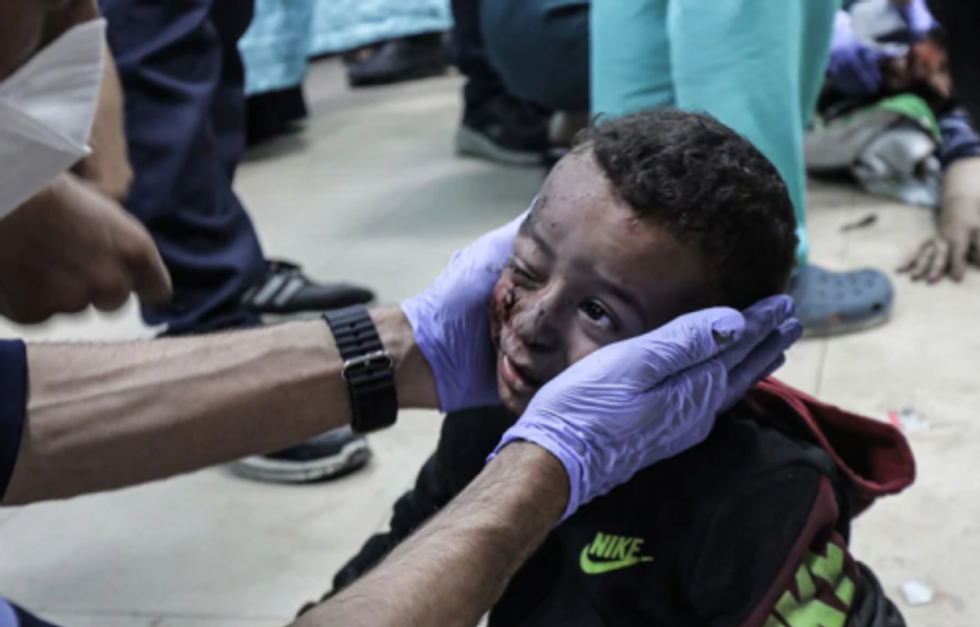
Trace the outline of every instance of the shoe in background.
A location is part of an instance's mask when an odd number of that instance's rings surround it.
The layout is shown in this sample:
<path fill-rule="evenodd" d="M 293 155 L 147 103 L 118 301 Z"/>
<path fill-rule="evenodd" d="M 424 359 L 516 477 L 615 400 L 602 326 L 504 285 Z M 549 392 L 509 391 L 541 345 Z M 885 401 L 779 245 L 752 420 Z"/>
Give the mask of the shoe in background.
<path fill-rule="evenodd" d="M 231 468 L 235 473 L 247 478 L 276 483 L 307 483 L 341 476 L 363 467 L 370 460 L 372 453 L 364 436 L 354 434 L 349 427 L 342 427 L 317 436 L 303 443 L 269 455 L 248 457 L 233 463 Z"/>
<path fill-rule="evenodd" d="M 306 276 L 297 264 L 281 260 L 267 260 L 267 271 L 263 280 L 247 291 L 243 297 L 243 302 L 247 310 L 267 318 L 289 317 L 305 313 L 316 313 L 361 304 L 368 304 L 374 300 L 374 293 L 366 288 L 345 283 L 318 283 Z"/>
<path fill-rule="evenodd" d="M 504 93 L 478 105 L 467 104 L 456 138 L 457 154 L 481 158 L 508 165 L 525 166 L 541 166 L 551 146 L 548 127 L 551 114 L 542 108 Z"/>
<path fill-rule="evenodd" d="M 346 57 L 348 81 L 351 87 L 359 87 L 385 85 L 443 75 L 449 70 L 449 57 L 445 36 L 441 33 L 428 33 L 388 41 L 349 53 Z"/>

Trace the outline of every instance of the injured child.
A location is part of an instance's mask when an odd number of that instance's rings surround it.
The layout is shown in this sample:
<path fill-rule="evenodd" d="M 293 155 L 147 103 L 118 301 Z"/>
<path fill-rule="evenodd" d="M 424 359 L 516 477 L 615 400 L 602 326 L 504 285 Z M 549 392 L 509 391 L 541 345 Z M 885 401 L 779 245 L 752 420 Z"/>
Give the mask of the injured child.
<path fill-rule="evenodd" d="M 869 569 L 854 559 L 848 549 L 850 522 L 878 497 L 899 492 L 913 481 L 914 465 L 906 440 L 892 427 L 827 406 L 771 378 L 759 384 L 736 406 L 719 416 L 706 442 L 636 474 L 630 481 L 586 505 L 558 525 L 510 583 L 488 617 L 490 626 L 610 626 L 897 627 L 905 624 Z M 745 307 L 784 290 L 793 268 L 797 241 L 792 203 L 775 168 L 745 139 L 708 116 L 667 110 L 632 115 L 591 128 L 550 174 L 516 240 L 513 256 L 494 292 L 491 304 L 492 334 L 498 350 L 499 390 L 503 405 L 448 414 L 437 450 L 420 472 L 415 488 L 396 502 L 389 532 L 377 535 L 335 576 L 335 591 L 353 583 L 457 495 L 478 475 L 493 449 L 542 385 L 599 347 L 650 331 L 685 313 L 710 306 Z"/>

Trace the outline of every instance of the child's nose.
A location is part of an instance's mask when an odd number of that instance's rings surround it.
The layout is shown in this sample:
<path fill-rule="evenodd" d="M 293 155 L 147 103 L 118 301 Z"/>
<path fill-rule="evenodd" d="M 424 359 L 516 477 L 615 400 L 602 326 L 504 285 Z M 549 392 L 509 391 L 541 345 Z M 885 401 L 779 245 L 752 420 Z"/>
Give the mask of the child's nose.
<path fill-rule="evenodd" d="M 515 334 L 528 348 L 540 351 L 546 351 L 555 349 L 560 345 L 561 337 L 561 307 L 557 306 L 553 299 L 545 296 L 526 308 L 516 317 Z"/>

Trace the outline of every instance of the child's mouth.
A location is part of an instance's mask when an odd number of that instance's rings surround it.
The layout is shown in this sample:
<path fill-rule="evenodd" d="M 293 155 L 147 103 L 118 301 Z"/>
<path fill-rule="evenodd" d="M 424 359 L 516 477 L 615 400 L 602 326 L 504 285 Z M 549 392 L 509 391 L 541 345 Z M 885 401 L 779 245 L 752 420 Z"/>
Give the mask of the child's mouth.
<path fill-rule="evenodd" d="M 516 364 L 505 354 L 501 352 L 500 364 L 499 369 L 500 375 L 504 382 L 511 390 L 520 395 L 533 394 L 543 383 L 533 375 L 526 367 Z"/>

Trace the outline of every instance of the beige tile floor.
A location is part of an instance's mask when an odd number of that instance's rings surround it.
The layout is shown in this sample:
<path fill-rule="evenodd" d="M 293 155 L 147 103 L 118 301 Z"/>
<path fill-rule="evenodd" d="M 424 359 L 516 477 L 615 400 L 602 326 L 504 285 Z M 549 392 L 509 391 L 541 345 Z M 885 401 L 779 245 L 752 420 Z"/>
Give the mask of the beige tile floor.
<path fill-rule="evenodd" d="M 302 603 L 325 592 L 335 568 L 373 531 L 384 525 L 390 504 L 406 487 L 435 442 L 438 416 L 412 412 L 393 430 L 371 437 L 376 456 L 366 470 L 335 483 L 298 487 L 280 487 L 246 482 L 219 468 L 126 491 L 0 512 L 0 591 L 68 626 L 149 627 L 270 627 L 285 623 Z M 313 276 L 361 281 L 376 287 L 384 303 L 394 303 L 424 287 L 456 248 L 521 211 L 535 193 L 541 174 L 455 158 L 450 145 L 458 116 L 458 79 L 450 78 L 351 94 L 344 90 L 338 68 L 328 63 L 315 66 L 309 87 L 314 115 L 303 132 L 254 153 L 241 168 L 238 187 L 256 222 L 269 255 L 283 255 L 303 262 Z M 877 416 L 893 408 L 914 407 L 930 419 L 931 431 L 910 435 L 921 469 L 918 484 L 901 497 L 883 501 L 855 525 L 855 553 L 875 567 L 893 598 L 903 580 L 922 580 L 938 592 L 932 605 L 911 609 L 899 600 L 912 626 L 973 627 L 980 612 L 980 576 L 974 566 L 980 545 L 980 423 L 973 414 L 980 403 L 980 340 L 980 272 L 961 286 L 924 287 L 896 277 L 897 305 L 893 321 L 884 328 L 841 340 L 803 342 L 792 350 L 783 378 L 830 401 Z M 850 189 L 815 183 L 811 188 L 811 227 L 814 260 L 833 268 L 893 267 L 931 224 L 926 211 L 871 199 Z M 132 306 L 112 318 L 90 314 L 58 320 L 42 329 L 2 328 L 2 332 L 46 339 L 147 337 Z M 870 213 L 878 214 L 876 226 L 843 234 L 840 227 Z"/>

